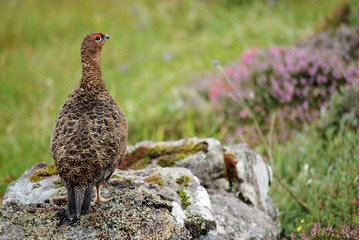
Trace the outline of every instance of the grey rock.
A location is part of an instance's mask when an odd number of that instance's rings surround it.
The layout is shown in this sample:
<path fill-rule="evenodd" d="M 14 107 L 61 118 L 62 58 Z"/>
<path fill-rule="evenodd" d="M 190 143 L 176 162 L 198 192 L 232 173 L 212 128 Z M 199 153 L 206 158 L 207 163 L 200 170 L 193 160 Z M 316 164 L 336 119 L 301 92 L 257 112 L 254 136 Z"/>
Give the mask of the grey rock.
<path fill-rule="evenodd" d="M 265 212 L 259 211 L 241 201 L 232 194 L 224 192 L 225 193 L 218 193 L 210 195 L 215 218 L 217 223 L 217 228 L 218 234 L 216 237 L 217 240 L 227 240 L 234 239 L 238 240 L 261 239 L 276 239 L 277 231 L 277 227 L 275 223 Z"/>
<path fill-rule="evenodd" d="M 15 231 L 18 235 L 15 239 L 139 239 L 192 239 L 205 237 L 209 231 L 214 231 L 216 227 L 211 205 L 207 191 L 200 185 L 198 180 L 188 169 L 180 168 L 158 168 L 135 171 L 116 171 L 103 191 L 104 197 L 109 198 L 111 202 L 93 205 L 88 215 L 83 216 L 76 222 L 67 219 L 64 208 L 66 203 L 65 197 L 66 193 L 64 187 L 57 188 L 53 182 L 57 180 L 58 176 L 45 177 L 40 181 L 36 183 L 29 181 L 29 176 L 46 165 L 42 163 L 32 167 L 14 183 L 10 185 L 5 195 L 0 217 L 0 238 L 5 239 Z M 185 192 L 189 204 L 184 210 L 181 206 L 183 200 L 178 193 L 180 191 Z M 178 178 L 186 176 L 188 180 L 185 184 L 179 183 Z M 29 191 L 35 186 L 43 191 Z"/>
<path fill-rule="evenodd" d="M 0 240 L 11 240 L 24 239 L 24 235 L 23 231 L 21 227 L 17 225 L 9 223 L 10 222 L 3 222 L 1 223 L 0 224 Z M 0 218 L 1 220 L 1 215 Z"/>
<path fill-rule="evenodd" d="M 20 239 L 35 236 L 34 238 L 69 239 L 202 239 L 210 240 L 223 239 L 275 239 L 278 233 L 277 211 L 268 193 L 272 177 L 272 171 L 269 165 L 256 153 L 243 144 L 227 146 L 222 146 L 218 140 L 210 138 L 203 139 L 191 138 L 176 141 L 162 142 L 141 142 L 128 148 L 129 155 L 139 149 L 160 149 L 159 155 L 150 156 L 142 163 L 136 166 L 144 166 L 146 169 L 138 170 L 116 171 L 103 191 L 104 197 L 112 199 L 109 203 L 94 205 L 89 214 L 84 216 L 76 223 L 69 222 L 65 217 L 66 191 L 64 187 L 56 187 L 57 176 L 48 177 L 37 183 L 30 182 L 29 178 L 34 172 L 46 165 L 44 163 L 34 166 L 8 188 L 0 217 L 0 240 L 10 232 L 16 232 Z M 182 150 L 194 144 L 203 146 L 197 151 L 191 151 L 183 157 L 182 153 L 172 153 L 177 147 Z M 168 168 L 157 167 L 160 159 L 169 160 Z M 161 151 L 167 147 L 168 151 Z"/>
<path fill-rule="evenodd" d="M 159 148 L 179 148 L 179 147 L 191 144 L 195 145 L 202 143 L 208 146 L 206 151 L 199 151 L 184 158 L 176 161 L 172 165 L 176 167 L 183 167 L 189 169 L 193 174 L 199 178 L 201 184 L 206 188 L 216 188 L 216 184 L 213 180 L 218 179 L 223 175 L 225 168 L 223 161 L 223 154 L 222 147 L 220 143 L 217 139 L 211 138 L 200 139 L 198 138 L 191 138 L 187 139 L 183 139 L 175 141 L 161 141 L 163 142 L 144 141 L 140 142 L 133 146 L 129 146 L 127 150 L 129 154 L 133 152 L 137 149 L 143 147 L 151 149 Z M 155 157 L 150 165 L 147 167 L 152 167 L 157 164 L 157 160 Z"/>
<path fill-rule="evenodd" d="M 33 166 L 28 169 L 18 180 L 14 182 L 9 185 L 5 196 L 3 200 L 3 207 L 11 203 L 17 203 L 26 205 L 29 204 L 43 203 L 45 201 L 51 198 L 56 191 L 54 181 L 59 178 L 56 176 L 49 177 L 46 181 L 42 181 L 37 183 L 30 182 L 29 177 L 35 172 L 43 168 L 48 165 L 45 163 L 40 163 Z"/>
<path fill-rule="evenodd" d="M 219 179 L 223 173 L 225 168 L 223 162 L 223 154 L 222 147 L 219 141 L 215 139 L 211 138 L 201 139 L 194 138 L 190 139 L 195 143 L 204 142 L 208 145 L 207 152 L 202 151 L 189 156 L 182 160 L 177 161 L 174 166 L 182 167 L 190 169 L 193 174 L 199 178 L 202 185 L 207 188 L 215 188 L 216 184 L 215 184 L 214 180 Z"/>
<path fill-rule="evenodd" d="M 237 199 L 240 203 L 241 207 L 246 209 L 241 217 L 238 221 L 228 221 L 226 226 L 228 226 L 229 234 L 222 233 L 221 238 L 228 236 L 223 239 L 237 239 L 231 237 L 231 229 L 238 229 L 238 225 L 245 226 L 248 219 L 256 224 L 256 228 L 250 231 L 243 230 L 235 237 L 244 236 L 238 239 L 250 239 L 262 239 L 257 236 L 275 236 L 278 232 L 277 211 L 272 201 L 268 195 L 269 188 L 272 180 L 272 168 L 264 161 L 260 155 L 250 149 L 244 144 L 239 144 L 227 146 L 221 146 L 219 142 L 215 139 L 208 138 L 204 139 L 192 138 L 183 140 L 166 142 L 142 142 L 131 150 L 134 150 L 140 146 L 151 147 L 159 147 L 180 146 L 190 142 L 197 143 L 202 142 L 206 143 L 208 147 L 207 151 L 200 151 L 175 162 L 174 166 L 184 167 L 190 170 L 199 179 L 201 184 L 206 187 L 209 192 L 210 196 L 226 191 L 229 192 L 226 199 L 231 196 L 231 200 Z M 266 225 L 260 226 L 264 222 L 252 217 L 257 215 L 266 217 Z M 213 205 L 214 211 L 220 212 L 223 211 L 222 204 Z M 228 155 L 230 163 L 225 163 L 224 154 Z M 234 175 L 232 178 L 228 176 L 231 170 Z M 232 164 L 234 169 L 228 169 Z M 209 239 L 210 233 L 206 237 Z M 248 218 L 245 214 L 249 214 Z M 257 233 L 253 230 L 257 229 Z"/>
<path fill-rule="evenodd" d="M 213 138 L 207 138 L 203 139 L 195 138 L 191 138 L 187 139 L 183 139 L 175 141 L 161 141 L 163 142 L 144 141 L 140 142 L 133 146 L 129 146 L 127 150 L 129 154 L 142 147 L 149 148 L 178 148 L 182 146 L 190 145 L 194 145 L 202 143 L 207 145 L 207 151 L 199 151 L 184 158 L 185 159 L 180 159 L 171 164 L 177 167 L 183 167 L 191 170 L 194 175 L 198 177 L 202 185 L 208 188 L 214 187 L 211 179 L 216 179 L 220 177 L 224 170 L 223 160 L 223 156 L 222 147 L 219 141 Z M 151 167 L 157 164 L 156 159 L 148 166 Z"/>
<path fill-rule="evenodd" d="M 269 187 L 272 180 L 272 168 L 266 163 L 265 163 L 261 156 L 248 148 L 245 144 L 238 144 L 236 145 L 228 146 L 224 147 L 225 153 L 233 155 L 236 166 L 237 178 L 232 184 L 232 191 L 244 201 L 258 209 L 263 211 L 270 215 L 274 221 L 276 218 L 276 210 L 268 196 Z"/>
<path fill-rule="evenodd" d="M 151 148 L 160 147 L 164 148 L 168 147 L 178 147 L 189 143 L 190 142 L 195 144 L 202 143 L 208 144 L 207 151 L 200 151 L 190 155 L 183 159 L 174 162 L 174 166 L 187 168 L 199 179 L 201 184 L 207 189 L 222 191 L 230 191 L 247 203 L 259 210 L 264 211 L 276 221 L 277 217 L 275 207 L 268 195 L 270 184 L 272 180 L 272 168 L 264 161 L 260 155 L 250 149 L 244 144 L 239 144 L 228 146 L 222 146 L 218 140 L 211 138 L 200 139 L 196 138 L 191 138 L 174 141 L 162 142 L 141 142 L 130 148 L 130 151 L 134 151 L 140 147 L 144 147 Z M 235 166 L 235 170 L 236 175 L 234 179 L 224 177 L 229 172 L 224 163 L 224 153 L 233 156 L 233 163 Z M 155 165 L 156 161 L 151 165 Z"/>

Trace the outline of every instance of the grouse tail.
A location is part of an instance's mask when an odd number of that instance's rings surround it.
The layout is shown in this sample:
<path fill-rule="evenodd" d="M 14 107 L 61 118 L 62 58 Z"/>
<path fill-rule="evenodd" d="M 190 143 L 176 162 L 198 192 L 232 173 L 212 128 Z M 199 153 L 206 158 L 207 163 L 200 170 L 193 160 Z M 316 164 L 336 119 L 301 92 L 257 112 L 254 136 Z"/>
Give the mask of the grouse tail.
<path fill-rule="evenodd" d="M 92 198 L 92 186 L 91 184 L 84 188 L 73 188 L 68 190 L 68 194 L 67 215 L 71 218 L 78 217 L 87 213 L 90 207 L 91 202 Z"/>

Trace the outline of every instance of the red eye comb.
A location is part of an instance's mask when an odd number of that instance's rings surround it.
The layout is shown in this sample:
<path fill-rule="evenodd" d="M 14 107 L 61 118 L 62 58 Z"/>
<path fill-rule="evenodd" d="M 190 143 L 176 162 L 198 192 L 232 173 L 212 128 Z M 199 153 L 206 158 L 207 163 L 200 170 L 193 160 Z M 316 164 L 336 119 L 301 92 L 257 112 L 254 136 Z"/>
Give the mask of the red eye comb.
<path fill-rule="evenodd" d="M 98 36 L 101 37 L 101 34 L 93 34 L 92 37 L 92 39 L 94 39 Z"/>

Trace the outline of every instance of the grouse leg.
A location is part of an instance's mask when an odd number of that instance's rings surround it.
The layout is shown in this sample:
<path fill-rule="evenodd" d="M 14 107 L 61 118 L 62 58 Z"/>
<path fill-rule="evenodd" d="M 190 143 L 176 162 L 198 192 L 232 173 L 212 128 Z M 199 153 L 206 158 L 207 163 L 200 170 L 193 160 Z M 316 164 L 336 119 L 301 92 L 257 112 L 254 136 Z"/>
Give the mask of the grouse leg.
<path fill-rule="evenodd" d="M 103 184 L 99 183 L 101 184 L 97 184 L 96 187 L 96 198 L 95 203 L 108 202 L 111 200 L 109 199 L 107 199 L 101 198 L 100 191 L 102 187 Z"/>

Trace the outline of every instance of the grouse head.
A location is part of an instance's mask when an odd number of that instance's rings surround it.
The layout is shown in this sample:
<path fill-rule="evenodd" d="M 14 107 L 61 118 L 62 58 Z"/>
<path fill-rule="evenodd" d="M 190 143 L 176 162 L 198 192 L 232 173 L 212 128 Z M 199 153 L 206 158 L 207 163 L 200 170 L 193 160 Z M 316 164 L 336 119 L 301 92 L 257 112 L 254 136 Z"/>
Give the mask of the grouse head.
<path fill-rule="evenodd" d="M 85 63 L 93 65 L 94 64 L 100 64 L 101 60 L 101 54 L 102 48 L 105 43 L 110 37 L 108 34 L 98 33 L 89 33 L 83 40 L 81 47 L 81 54 L 82 62 Z"/>

